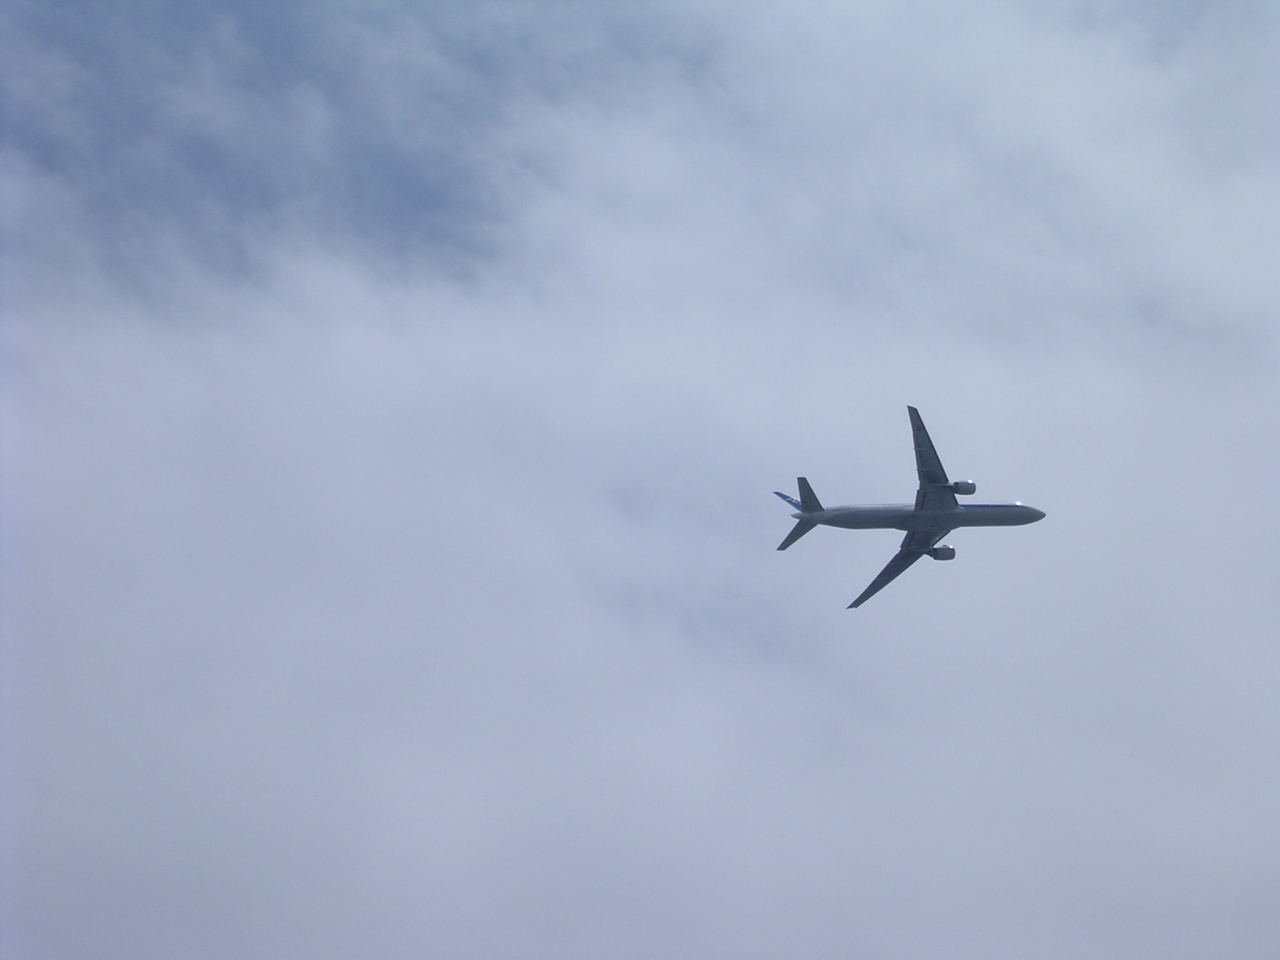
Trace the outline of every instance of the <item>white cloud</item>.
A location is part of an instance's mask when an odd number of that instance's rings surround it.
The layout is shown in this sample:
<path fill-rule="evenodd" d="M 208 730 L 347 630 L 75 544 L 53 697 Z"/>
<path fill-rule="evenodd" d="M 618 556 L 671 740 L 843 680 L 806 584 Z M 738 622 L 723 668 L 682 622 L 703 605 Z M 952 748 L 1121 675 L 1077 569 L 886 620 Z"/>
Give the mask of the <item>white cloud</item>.
<path fill-rule="evenodd" d="M 41 107 L 6 151 L 28 211 L 23 284 L 11 287 L 4 349 L 6 394 L 21 426 L 20 510 L 11 511 L 21 608 L 11 642 L 22 676 L 18 956 L 290 955 L 757 956 L 1114 954 L 1259 956 L 1267 949 L 1276 876 L 1273 597 L 1275 399 L 1272 164 L 1246 132 L 1275 76 L 1263 66 L 1206 84 L 1240 26 L 1210 17 L 1164 35 L 1122 12 L 1047 18 L 996 7 L 986 19 L 893 8 L 704 8 L 691 15 L 638 7 L 612 20 L 584 11 L 361 15 L 262 24 L 228 7 L 214 50 L 239 49 L 248 62 L 177 56 L 189 34 L 137 14 L 127 44 L 179 70 L 147 137 L 169 144 L 180 113 L 221 161 L 198 176 L 178 152 L 135 167 L 123 147 L 61 167 L 38 151 Z M 913 486 L 904 403 L 921 406 L 946 464 L 994 499 L 1021 498 L 1050 512 L 1035 528 L 956 534 L 957 562 L 921 565 L 858 612 L 842 610 L 892 551 L 894 536 L 817 531 L 785 555 L 772 550 L 789 525 L 769 491 L 806 472 L 825 501 L 907 499 Z M 125 269 L 108 253 L 115 193 L 145 184 Z M 188 176 L 243 258 L 230 270 L 177 188 Z M 354 170 L 399 168 L 408 187 L 358 195 Z M 44 25 L 31 48 L 73 61 L 76 48 Z M 236 194 L 244 181 L 271 184 L 269 203 Z M 89 139 L 125 135 L 83 113 Z M 291 51 L 268 72 L 252 51 Z M 1202 149 L 1207 128 L 1239 151 Z M 1247 42 L 1273 51 L 1266 23 Z"/>

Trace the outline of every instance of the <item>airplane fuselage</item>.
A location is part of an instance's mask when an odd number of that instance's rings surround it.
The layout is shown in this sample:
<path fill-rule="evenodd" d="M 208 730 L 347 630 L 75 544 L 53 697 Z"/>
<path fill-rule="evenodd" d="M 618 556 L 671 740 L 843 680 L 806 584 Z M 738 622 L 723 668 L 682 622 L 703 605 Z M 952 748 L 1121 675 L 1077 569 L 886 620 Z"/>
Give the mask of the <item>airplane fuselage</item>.
<path fill-rule="evenodd" d="M 1041 519 L 1046 515 L 1041 511 L 1020 503 L 965 505 L 943 510 L 917 510 L 912 504 L 837 506 L 817 512 L 793 513 L 793 518 L 806 520 L 815 524 L 848 529 L 894 529 L 905 531 L 950 530 L 963 527 L 1004 526 L 1026 525 Z"/>

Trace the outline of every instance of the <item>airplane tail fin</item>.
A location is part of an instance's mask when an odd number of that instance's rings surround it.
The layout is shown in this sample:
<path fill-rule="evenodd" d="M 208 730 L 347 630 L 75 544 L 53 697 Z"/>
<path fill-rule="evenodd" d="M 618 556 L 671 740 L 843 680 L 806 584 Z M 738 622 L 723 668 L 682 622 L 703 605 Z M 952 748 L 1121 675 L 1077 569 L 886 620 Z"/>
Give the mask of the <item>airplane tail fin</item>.
<path fill-rule="evenodd" d="M 824 509 L 806 478 L 800 476 L 797 480 L 800 496 L 798 500 L 776 491 L 776 495 L 803 513 L 819 513 Z M 796 525 L 778 547 L 777 550 L 785 550 L 817 525 L 815 521 L 807 519 L 799 519 Z"/>
<path fill-rule="evenodd" d="M 798 511 L 807 513 L 820 512 L 824 509 L 805 477 L 797 478 L 800 496 L 800 500 L 776 490 L 774 494 L 790 505 Z"/>
<path fill-rule="evenodd" d="M 791 506 L 797 511 L 801 511 L 803 509 L 800 501 L 793 497 L 779 491 L 774 491 L 775 495 Z"/>
<path fill-rule="evenodd" d="M 781 550 L 785 550 L 817 525 L 813 522 L 808 520 L 799 520 L 793 529 L 776 549 Z"/>

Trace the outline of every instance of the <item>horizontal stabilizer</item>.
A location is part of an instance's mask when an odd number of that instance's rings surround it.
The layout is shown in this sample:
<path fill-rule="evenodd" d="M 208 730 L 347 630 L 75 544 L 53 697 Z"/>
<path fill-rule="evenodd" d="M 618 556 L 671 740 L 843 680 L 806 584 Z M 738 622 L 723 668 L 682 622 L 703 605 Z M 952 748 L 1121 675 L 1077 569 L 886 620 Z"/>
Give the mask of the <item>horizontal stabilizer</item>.
<path fill-rule="evenodd" d="M 811 521 L 802 519 L 798 521 L 792 530 L 777 548 L 779 550 L 785 550 L 817 525 Z"/>
<path fill-rule="evenodd" d="M 805 477 L 798 477 L 797 481 L 800 495 L 801 509 L 805 513 L 822 512 L 824 509 L 814 492 L 808 481 Z"/>

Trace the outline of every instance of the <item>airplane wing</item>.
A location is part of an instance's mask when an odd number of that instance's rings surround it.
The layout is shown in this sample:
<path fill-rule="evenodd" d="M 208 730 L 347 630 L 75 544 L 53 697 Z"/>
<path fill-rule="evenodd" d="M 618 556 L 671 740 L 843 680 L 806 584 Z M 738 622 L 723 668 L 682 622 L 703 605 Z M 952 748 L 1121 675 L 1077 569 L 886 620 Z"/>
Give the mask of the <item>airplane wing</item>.
<path fill-rule="evenodd" d="M 941 531 L 912 531 L 907 533 L 897 553 L 880 572 L 876 577 L 848 608 L 858 607 L 909 568 L 950 531 Z"/>
<path fill-rule="evenodd" d="M 912 429 L 919 484 L 915 508 L 935 510 L 956 508 L 957 504 L 954 492 L 943 488 L 949 481 L 947 475 L 920 415 L 915 407 L 907 406 Z"/>
<path fill-rule="evenodd" d="M 912 429 L 920 487 L 944 485 L 950 482 L 916 407 L 908 406 L 908 410 Z"/>

